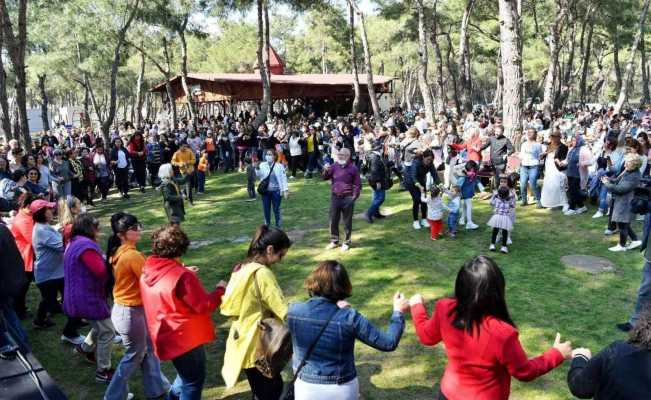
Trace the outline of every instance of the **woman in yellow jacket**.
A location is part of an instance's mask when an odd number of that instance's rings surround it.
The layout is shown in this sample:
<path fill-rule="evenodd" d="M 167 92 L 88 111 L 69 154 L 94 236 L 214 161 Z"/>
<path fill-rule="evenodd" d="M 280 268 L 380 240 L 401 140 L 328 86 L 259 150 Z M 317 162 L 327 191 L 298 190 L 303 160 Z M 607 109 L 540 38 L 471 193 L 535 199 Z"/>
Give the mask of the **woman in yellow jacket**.
<path fill-rule="evenodd" d="M 278 400 L 282 394 L 283 382 L 280 375 L 270 379 L 265 377 L 255 368 L 256 350 L 258 335 L 258 322 L 262 319 L 254 282 L 256 279 L 259 286 L 266 316 L 272 315 L 280 320 L 285 320 L 288 307 L 282 292 L 270 267 L 283 259 L 291 245 L 291 241 L 283 231 L 263 225 L 258 228 L 249 248 L 246 260 L 234 270 L 227 287 L 221 307 L 221 313 L 233 320 L 227 341 L 222 374 L 227 387 L 231 387 L 235 385 L 242 370 L 244 370 L 254 396 L 259 400 Z"/>

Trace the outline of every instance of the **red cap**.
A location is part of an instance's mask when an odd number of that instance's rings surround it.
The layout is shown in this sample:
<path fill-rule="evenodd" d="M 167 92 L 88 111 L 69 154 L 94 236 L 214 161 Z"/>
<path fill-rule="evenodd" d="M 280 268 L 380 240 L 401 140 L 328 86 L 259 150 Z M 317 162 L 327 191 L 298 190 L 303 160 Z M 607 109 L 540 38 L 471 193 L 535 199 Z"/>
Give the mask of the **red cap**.
<path fill-rule="evenodd" d="M 56 207 L 56 203 L 52 202 L 49 202 L 41 199 L 37 199 L 39 200 L 36 200 L 31 203 L 29 208 L 31 213 L 34 214 L 40 210 L 44 208 L 49 208 L 53 209 Z"/>

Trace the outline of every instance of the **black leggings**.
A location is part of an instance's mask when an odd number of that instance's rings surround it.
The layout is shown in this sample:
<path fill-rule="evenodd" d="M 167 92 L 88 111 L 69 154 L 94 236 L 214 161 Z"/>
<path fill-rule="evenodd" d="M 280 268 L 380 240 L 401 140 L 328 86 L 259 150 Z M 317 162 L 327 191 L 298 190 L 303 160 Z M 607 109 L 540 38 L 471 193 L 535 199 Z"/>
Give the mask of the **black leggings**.
<path fill-rule="evenodd" d="M 574 210 L 584 207 L 584 198 L 581 192 L 580 183 L 580 178 L 576 177 L 568 177 L 568 189 L 569 205 L 569 209 Z"/>
<path fill-rule="evenodd" d="M 20 319 L 25 319 L 27 310 L 26 300 L 26 296 L 31 284 L 34 280 L 34 275 L 32 271 L 26 271 L 25 274 L 26 280 L 23 286 L 21 287 L 18 295 L 14 297 L 14 309 L 16 313 Z"/>
<path fill-rule="evenodd" d="M 244 371 L 255 399 L 258 400 L 279 400 L 283 392 L 283 382 L 280 375 L 270 379 L 261 374 L 256 368 L 244 369 Z"/>
<path fill-rule="evenodd" d="M 427 212 L 427 204 L 422 202 L 421 197 L 422 197 L 421 190 L 411 183 L 407 188 L 412 198 L 412 216 L 414 221 L 419 221 L 419 210 L 420 208 L 421 218 L 426 220 Z"/>
<path fill-rule="evenodd" d="M 621 246 L 625 246 L 627 240 L 629 236 L 633 242 L 637 240 L 637 236 L 630 226 L 630 223 L 627 223 L 617 222 L 617 226 L 619 229 L 619 243 Z"/>
<path fill-rule="evenodd" d="M 58 294 L 64 295 L 64 281 L 63 277 L 58 279 L 54 279 L 39 283 L 37 285 L 42 297 L 41 301 L 39 305 L 35 321 L 41 323 L 46 320 L 48 313 L 53 314 L 59 312 L 62 307 L 57 298 Z M 63 330 L 63 335 L 70 337 L 79 337 L 78 330 L 81 324 L 79 319 L 68 317 Z"/>
<path fill-rule="evenodd" d="M 502 246 L 506 247 L 507 245 L 508 235 L 508 231 L 505 229 L 501 229 L 502 235 L 501 236 Z M 492 228 L 491 244 L 493 244 L 493 246 L 496 242 L 497 236 L 500 231 L 500 229 L 498 228 Z"/>
<path fill-rule="evenodd" d="M 123 195 L 127 195 L 129 190 L 129 185 L 128 168 L 115 168 L 115 184 L 119 192 Z"/>
<path fill-rule="evenodd" d="M 290 168 L 291 172 L 291 176 L 294 177 L 296 176 L 296 170 L 299 168 L 303 169 L 303 156 L 301 155 L 297 155 L 295 156 L 290 156 L 289 159 Z"/>

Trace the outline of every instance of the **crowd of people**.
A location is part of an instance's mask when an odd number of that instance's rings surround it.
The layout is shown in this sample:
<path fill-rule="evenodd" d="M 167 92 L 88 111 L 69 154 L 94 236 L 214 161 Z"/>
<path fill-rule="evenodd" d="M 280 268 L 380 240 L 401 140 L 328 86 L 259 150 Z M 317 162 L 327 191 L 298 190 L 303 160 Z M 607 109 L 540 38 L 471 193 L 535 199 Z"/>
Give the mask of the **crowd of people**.
<path fill-rule="evenodd" d="M 499 116 L 487 109 L 468 114 L 463 120 L 439 114 L 435 123 L 399 110 L 389 113 L 379 128 L 366 114 L 335 118 L 311 114 L 295 118 L 276 117 L 256 130 L 251 127 L 252 114 L 203 119 L 197 128 L 185 123 L 172 129 L 161 123 L 149 123 L 137 130 L 126 123 L 112 133 L 109 147 L 91 130 L 60 129 L 43 134 L 32 152 L 25 152 L 15 140 L 0 148 L 0 211 L 8 213 L 0 226 L 0 356 L 14 358 L 17 350 L 29 350 L 29 341 L 20 323 L 31 316 L 36 331 L 56 327 L 50 316 L 63 313 L 67 319 L 60 340 L 72 346 L 76 354 L 95 366 L 95 380 L 107 384 L 105 399 L 132 399 L 127 382 L 141 369 L 146 398 L 201 399 L 207 362 L 204 346 L 216 340 L 212 314 L 217 312 L 231 321 L 221 374 L 227 387 L 233 387 L 243 372 L 257 400 L 279 400 L 290 386 L 296 399 L 359 399 L 360 386 L 355 366 L 356 340 L 381 351 L 395 351 L 403 335 L 406 315 L 410 312 L 419 342 L 429 347 L 444 342 L 448 363 L 436 396 L 441 399 L 508 399 L 511 379 L 530 381 L 572 359 L 568 382 L 570 392 L 580 398 L 637 399 L 651 396 L 651 379 L 647 366 L 651 359 L 651 248 L 648 244 L 651 214 L 640 210 L 640 194 L 649 177 L 651 113 L 643 110 L 617 115 L 607 110 L 575 109 L 550 121 L 539 114 L 528 114 L 524 132 L 514 131 L 507 137 Z M 304 281 L 309 300 L 288 305 L 274 272 L 293 245 L 283 230 L 281 202 L 289 196 L 289 183 L 301 170 L 304 178 L 330 180 L 330 250 L 340 247 L 343 252 L 352 246 L 353 212 L 366 180 L 373 194 L 363 219 L 371 225 L 387 217 L 380 209 L 394 183 L 410 194 L 413 229 L 429 228 L 430 240 L 455 239 L 463 225 L 468 236 L 479 227 L 473 215 L 474 198 L 489 200 L 494 213 L 486 223 L 491 229 L 489 251 L 510 252 L 518 205 L 561 209 L 566 217 L 584 213 L 591 198 L 599 207 L 593 218 L 608 218 L 605 235 L 619 234 L 619 243 L 610 251 L 645 250 L 643 278 L 633 316 L 617 328 L 630 334 L 628 342 L 616 341 L 593 358 L 589 349 L 573 347 L 557 335 L 553 345 L 541 356 L 529 359 L 523 349 L 505 299 L 505 279 L 495 260 L 482 255 L 469 259 L 457 273 L 453 297 L 437 300 L 430 316 L 421 296 L 395 293 L 388 329 L 380 330 L 345 301 L 354 291 L 345 267 L 337 260 L 322 261 Z M 264 222 L 255 233 L 247 252 L 228 278 L 206 292 L 198 277 L 199 267 L 184 265 L 182 258 L 191 243 L 181 227 L 185 217 L 185 204 L 204 192 L 208 173 L 246 172 L 246 188 L 251 199 L 261 196 Z M 160 190 L 168 222 L 154 232 L 149 257 L 138 248 L 142 230 L 138 217 L 122 211 L 111 216 L 109 239 L 104 251 L 98 242 L 99 220 L 87 210 L 98 196 L 105 201 L 112 185 L 120 196 L 128 200 L 131 188 Z M 285 329 L 291 351 L 265 343 L 260 325 Z M 26 299 L 33 281 L 41 298 L 36 314 L 29 313 Z M 170 382 L 159 366 L 171 360 L 178 376 Z M 644 236 L 640 240 L 631 225 L 646 213 Z M 284 383 L 280 372 L 290 358 L 295 379 Z M 124 345 L 125 353 L 113 369 L 112 346 Z M 344 238 L 340 238 L 339 222 L 344 224 Z M 269 319 L 279 324 L 263 325 Z"/>

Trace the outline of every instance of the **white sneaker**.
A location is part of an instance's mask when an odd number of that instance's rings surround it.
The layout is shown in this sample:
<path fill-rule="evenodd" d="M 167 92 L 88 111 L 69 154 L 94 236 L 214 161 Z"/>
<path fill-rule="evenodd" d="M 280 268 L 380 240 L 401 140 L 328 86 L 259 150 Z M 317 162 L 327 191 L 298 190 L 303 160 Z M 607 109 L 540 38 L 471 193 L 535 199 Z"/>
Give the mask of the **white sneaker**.
<path fill-rule="evenodd" d="M 617 229 L 613 230 L 607 229 L 603 232 L 605 233 L 603 234 L 607 236 L 612 235 L 618 232 L 618 230 Z"/>
<path fill-rule="evenodd" d="M 62 342 L 66 342 L 71 344 L 74 345 L 79 345 L 84 342 L 86 336 L 80 335 L 76 337 L 70 337 L 63 335 L 61 335 L 60 339 Z"/>
<path fill-rule="evenodd" d="M 643 221 L 645 220 L 645 216 L 643 215 L 637 215 L 636 220 L 637 221 Z"/>
<path fill-rule="evenodd" d="M 474 230 L 479 228 L 479 226 L 471 222 L 468 222 L 466 225 L 466 229 L 469 230 Z"/>
<path fill-rule="evenodd" d="M 577 214 L 577 210 L 568 209 L 568 210 L 563 212 L 563 213 L 565 216 L 569 216 L 576 215 Z"/>
<path fill-rule="evenodd" d="M 511 239 L 510 234 L 507 239 L 507 245 L 512 245 L 513 243 Z"/>
<path fill-rule="evenodd" d="M 598 210 L 592 217 L 593 219 L 597 219 L 603 217 L 604 214 L 603 213 L 601 210 Z"/>
<path fill-rule="evenodd" d="M 466 223 L 465 218 L 461 218 L 459 221 L 460 226 L 461 225 L 465 225 Z"/>
<path fill-rule="evenodd" d="M 506 246 L 502 246 L 500 250 L 501 253 L 508 254 L 509 252 L 507 247 Z"/>
<path fill-rule="evenodd" d="M 582 207 L 576 210 L 576 214 L 580 214 L 584 213 L 588 211 L 587 207 L 583 206 L 585 207 Z"/>
<path fill-rule="evenodd" d="M 428 223 L 427 219 L 421 219 L 420 224 L 422 228 L 426 228 L 429 227 L 429 223 Z"/>
<path fill-rule="evenodd" d="M 626 245 L 626 249 L 629 250 L 635 249 L 641 246 L 642 242 L 643 241 L 637 240 L 636 241 L 632 241 L 627 247 Z"/>
<path fill-rule="evenodd" d="M 328 243 L 330 244 L 326 246 L 326 250 L 330 250 L 334 249 L 339 246 L 338 245 L 337 243 L 331 242 L 332 243 Z"/>
<path fill-rule="evenodd" d="M 414 230 L 420 230 L 421 228 L 421 226 L 419 222 L 418 221 L 414 221 L 412 225 Z"/>
<path fill-rule="evenodd" d="M 118 345 L 122 344 L 122 339 L 120 335 L 115 335 L 113 339 L 113 344 Z"/>
<path fill-rule="evenodd" d="M 613 246 L 615 247 L 610 247 L 608 250 L 612 252 L 623 252 L 627 250 L 627 247 L 624 247 L 618 244 L 619 245 Z"/>
<path fill-rule="evenodd" d="M 350 249 L 350 245 L 345 243 L 341 245 L 341 251 L 344 251 L 345 252 L 349 250 Z"/>
<path fill-rule="evenodd" d="M 569 210 L 569 206 L 570 205 L 566 204 L 562 207 L 562 212 L 565 213 Z"/>
<path fill-rule="evenodd" d="M 131 400 L 135 399 L 135 395 L 132 393 L 128 393 L 127 396 L 127 400 Z"/>
<path fill-rule="evenodd" d="M 496 248 L 494 244 L 492 244 L 489 246 L 489 250 L 491 251 L 495 251 Z"/>

